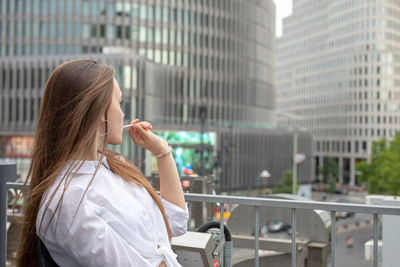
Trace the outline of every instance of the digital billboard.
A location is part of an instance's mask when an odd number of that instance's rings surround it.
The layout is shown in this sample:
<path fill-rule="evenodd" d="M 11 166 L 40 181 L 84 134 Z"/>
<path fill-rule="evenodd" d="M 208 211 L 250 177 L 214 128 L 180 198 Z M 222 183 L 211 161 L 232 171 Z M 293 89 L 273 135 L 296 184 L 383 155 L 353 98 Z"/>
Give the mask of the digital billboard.
<path fill-rule="evenodd" d="M 201 133 L 197 132 L 183 131 L 162 131 L 154 133 L 166 140 L 173 149 L 172 153 L 176 163 L 180 176 L 198 176 L 201 169 L 201 150 L 203 151 L 204 167 L 204 175 L 208 175 L 212 174 L 212 167 L 215 159 L 216 137 L 216 132 L 207 132 L 203 134 L 203 146 L 201 146 Z M 156 159 L 153 155 L 151 158 L 151 173 L 157 173 L 157 163 Z"/>
<path fill-rule="evenodd" d="M 34 138 L 33 136 L 3 136 L 1 137 L 0 138 L 0 158 L 29 158 L 31 155 Z"/>

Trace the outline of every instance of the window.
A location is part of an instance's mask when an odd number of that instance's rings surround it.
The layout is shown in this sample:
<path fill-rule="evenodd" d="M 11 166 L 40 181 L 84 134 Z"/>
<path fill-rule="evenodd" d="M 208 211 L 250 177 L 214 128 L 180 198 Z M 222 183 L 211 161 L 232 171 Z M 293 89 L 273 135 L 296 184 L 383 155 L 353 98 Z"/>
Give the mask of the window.
<path fill-rule="evenodd" d="M 42 14 L 46 14 L 47 12 L 47 1 L 45 0 L 41 0 L 41 12 Z M 20 2 L 19 0 L 18 2 Z"/>
<path fill-rule="evenodd" d="M 38 22 L 33 22 L 32 25 L 32 36 L 34 37 L 38 37 L 39 33 L 39 26 Z M 10 25 L 12 24 L 11 22 Z"/>
<path fill-rule="evenodd" d="M 147 19 L 147 6 L 143 4 L 141 4 L 140 7 L 140 18 L 143 20 Z"/>
<path fill-rule="evenodd" d="M 77 38 L 81 37 L 80 36 L 80 24 L 78 23 L 76 23 L 75 26 L 74 36 Z"/>
<path fill-rule="evenodd" d="M 44 22 L 40 22 L 40 35 L 41 37 L 45 37 L 47 32 L 46 29 L 46 23 Z"/>
<path fill-rule="evenodd" d="M 139 29 L 139 41 L 141 42 L 145 42 L 146 40 L 146 28 L 141 26 Z"/>
<path fill-rule="evenodd" d="M 107 8 L 108 14 L 109 17 L 114 17 L 115 13 L 115 3 L 109 2 L 108 5 L 108 10 Z"/>
<path fill-rule="evenodd" d="M 122 26 L 121 25 L 117 25 L 117 39 L 122 39 Z"/>
<path fill-rule="evenodd" d="M 107 33 L 107 39 L 112 40 L 114 39 L 115 33 L 114 34 L 115 29 L 114 25 L 107 25 L 107 30 L 106 35 Z"/>
<path fill-rule="evenodd" d="M 135 41 L 139 40 L 139 32 L 138 27 L 134 26 L 132 26 L 131 33 L 131 39 Z"/>
<path fill-rule="evenodd" d="M 68 38 L 72 38 L 73 34 L 72 24 L 71 22 L 67 22 L 66 25 L 66 37 Z"/>
<path fill-rule="evenodd" d="M 97 25 L 96 24 L 92 24 L 91 27 L 91 37 L 97 37 L 97 26 L 96 28 Z"/>
<path fill-rule="evenodd" d="M 88 0 L 84 0 L 83 3 L 83 14 L 86 16 L 88 16 L 90 12 L 89 13 L 90 7 L 90 2 Z"/>
<path fill-rule="evenodd" d="M 58 14 L 64 14 L 64 0 L 58 0 Z"/>
<path fill-rule="evenodd" d="M 155 9 L 155 20 L 157 21 L 161 21 L 162 19 L 162 10 L 160 6 L 156 6 Z"/>
<path fill-rule="evenodd" d="M 90 25 L 88 23 L 84 23 L 83 26 L 82 33 L 82 37 L 85 38 L 89 38 L 90 32 Z"/>
<path fill-rule="evenodd" d="M 66 13 L 68 14 L 72 14 L 73 12 L 73 0 L 65 0 L 67 1 L 66 4 Z"/>
<path fill-rule="evenodd" d="M 136 19 L 137 18 L 139 18 L 139 5 L 137 4 L 132 4 L 132 17 Z"/>

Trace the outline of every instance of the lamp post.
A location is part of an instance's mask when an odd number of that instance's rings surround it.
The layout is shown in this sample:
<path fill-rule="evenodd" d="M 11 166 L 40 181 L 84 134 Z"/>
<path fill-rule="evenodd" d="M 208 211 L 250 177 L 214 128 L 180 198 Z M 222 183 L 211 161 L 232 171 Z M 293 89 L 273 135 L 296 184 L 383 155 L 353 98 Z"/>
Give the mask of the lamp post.
<path fill-rule="evenodd" d="M 297 131 L 298 130 L 294 129 L 293 138 L 293 156 L 292 179 L 292 194 L 296 194 L 297 192 L 297 165 L 296 156 L 298 152 L 298 138 Z"/>
<path fill-rule="evenodd" d="M 297 167 L 298 162 L 296 161 L 296 157 L 298 153 L 298 132 L 297 134 L 298 128 L 294 126 L 293 131 L 293 150 L 292 163 L 293 161 L 292 170 L 292 194 L 296 194 L 297 192 Z M 280 112 L 277 114 L 282 115 L 288 117 L 293 120 L 303 119 L 303 117 L 297 115 L 292 113 L 286 112 Z"/>
<path fill-rule="evenodd" d="M 205 132 L 205 122 L 207 115 L 207 107 L 204 105 L 200 105 L 199 110 L 199 114 L 201 125 L 200 134 L 201 132 L 200 139 L 200 176 L 204 176 L 204 157 L 203 155 L 204 151 L 204 147 L 203 136 Z"/>
<path fill-rule="evenodd" d="M 259 174 L 260 180 L 261 178 L 262 187 L 264 187 L 264 181 L 268 181 L 268 178 L 272 177 L 271 176 L 271 174 L 267 171 L 269 170 L 264 170 Z"/>

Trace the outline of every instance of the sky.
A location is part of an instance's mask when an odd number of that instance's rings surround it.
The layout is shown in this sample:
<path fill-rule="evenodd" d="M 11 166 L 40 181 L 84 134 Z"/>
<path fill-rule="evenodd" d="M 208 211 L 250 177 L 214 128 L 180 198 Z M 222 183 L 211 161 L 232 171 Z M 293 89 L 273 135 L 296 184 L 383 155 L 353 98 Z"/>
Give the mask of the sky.
<path fill-rule="evenodd" d="M 278 37 L 282 35 L 282 18 L 286 17 L 292 14 L 292 1 L 294 0 L 273 0 L 276 6 L 276 36 Z"/>

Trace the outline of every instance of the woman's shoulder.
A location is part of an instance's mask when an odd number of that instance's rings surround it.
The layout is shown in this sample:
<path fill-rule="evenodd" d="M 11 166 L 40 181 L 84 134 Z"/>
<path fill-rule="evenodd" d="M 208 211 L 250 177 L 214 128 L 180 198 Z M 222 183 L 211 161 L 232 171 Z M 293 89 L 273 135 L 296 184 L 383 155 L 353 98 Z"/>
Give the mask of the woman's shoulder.
<path fill-rule="evenodd" d="M 110 171 L 102 165 L 100 165 L 96 173 L 96 165 L 91 163 L 85 163 L 79 168 L 78 167 L 72 168 L 67 165 L 58 175 L 54 182 L 49 188 L 46 193 L 47 197 L 54 194 L 54 198 L 58 198 L 62 197 L 64 200 L 72 198 L 73 199 L 79 196 L 83 196 L 84 192 L 86 194 L 94 190 L 101 190 L 101 187 L 108 187 L 105 181 L 113 179 L 113 175 L 111 171 Z"/>

